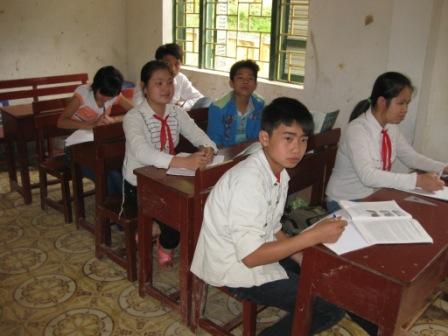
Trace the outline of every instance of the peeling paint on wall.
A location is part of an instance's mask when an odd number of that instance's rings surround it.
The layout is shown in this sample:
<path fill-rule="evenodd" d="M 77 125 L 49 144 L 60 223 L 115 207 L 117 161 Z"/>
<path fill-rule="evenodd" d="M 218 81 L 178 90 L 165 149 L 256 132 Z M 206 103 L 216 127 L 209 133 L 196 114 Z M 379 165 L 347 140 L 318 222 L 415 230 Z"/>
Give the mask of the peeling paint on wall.
<path fill-rule="evenodd" d="M 371 22 L 372 24 L 374 20 L 373 15 L 367 15 L 364 20 L 364 25 L 367 26 L 371 24 Z"/>

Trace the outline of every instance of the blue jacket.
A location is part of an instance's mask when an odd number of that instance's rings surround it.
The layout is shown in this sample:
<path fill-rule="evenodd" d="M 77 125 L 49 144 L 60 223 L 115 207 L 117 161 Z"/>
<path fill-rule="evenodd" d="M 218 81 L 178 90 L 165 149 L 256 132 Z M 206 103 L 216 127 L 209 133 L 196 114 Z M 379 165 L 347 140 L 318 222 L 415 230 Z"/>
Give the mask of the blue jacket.
<path fill-rule="evenodd" d="M 237 108 L 235 102 L 233 90 L 221 98 L 220 98 L 210 105 L 208 113 L 208 120 L 207 133 L 211 140 L 215 142 L 216 145 L 222 145 L 225 147 L 231 146 L 236 144 L 237 123 Z M 246 136 L 247 140 L 257 139 L 260 130 L 262 113 L 265 103 L 262 97 L 254 93 L 251 96 L 251 97 L 254 108 L 250 117 L 248 118 L 246 128 Z"/>

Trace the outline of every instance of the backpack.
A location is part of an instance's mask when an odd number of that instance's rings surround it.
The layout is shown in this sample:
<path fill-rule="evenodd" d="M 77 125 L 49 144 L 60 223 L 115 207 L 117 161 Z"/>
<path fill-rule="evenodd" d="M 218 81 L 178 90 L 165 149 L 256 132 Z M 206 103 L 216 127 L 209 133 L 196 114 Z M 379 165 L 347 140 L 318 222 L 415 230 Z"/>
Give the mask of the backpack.
<path fill-rule="evenodd" d="M 281 219 L 282 227 L 282 231 L 289 235 L 296 235 L 298 234 L 324 217 L 328 214 L 327 210 L 326 210 L 320 206 L 309 206 L 308 202 L 299 197 L 295 197 L 287 202 L 284 213 Z"/>

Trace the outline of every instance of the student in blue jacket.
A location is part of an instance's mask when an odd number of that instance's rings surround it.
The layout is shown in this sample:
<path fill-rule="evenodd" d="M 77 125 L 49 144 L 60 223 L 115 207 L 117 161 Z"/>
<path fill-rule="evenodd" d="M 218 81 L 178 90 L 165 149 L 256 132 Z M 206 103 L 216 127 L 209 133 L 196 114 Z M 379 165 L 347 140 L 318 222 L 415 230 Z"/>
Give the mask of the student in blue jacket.
<path fill-rule="evenodd" d="M 230 70 L 230 78 L 229 85 L 233 90 L 224 96 L 215 101 L 209 108 L 207 133 L 212 141 L 213 141 L 219 146 L 226 147 L 247 141 L 257 139 L 260 130 L 261 120 L 261 116 L 265 103 L 263 98 L 254 93 L 257 86 L 257 74 L 259 70 L 259 66 L 252 60 L 242 60 L 233 64 Z"/>

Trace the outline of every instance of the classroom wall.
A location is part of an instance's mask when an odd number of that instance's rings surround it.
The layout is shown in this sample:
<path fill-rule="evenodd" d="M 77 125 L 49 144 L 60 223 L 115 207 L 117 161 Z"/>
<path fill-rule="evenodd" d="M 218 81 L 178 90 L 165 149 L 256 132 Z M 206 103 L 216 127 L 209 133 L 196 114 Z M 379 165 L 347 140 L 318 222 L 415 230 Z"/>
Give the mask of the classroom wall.
<path fill-rule="evenodd" d="M 67 0 L 20 0 L 8 1 L 0 1 L 0 79 L 11 79 L 85 72 L 89 73 L 89 79 L 93 77 L 98 68 L 105 65 L 114 65 L 127 76 L 127 54 L 126 0 L 79 0 L 75 1 Z"/>
<path fill-rule="evenodd" d="M 340 0 L 336 1 L 314 0 L 310 2 L 310 34 L 307 52 L 305 83 L 303 88 L 260 80 L 257 91 L 269 101 L 276 97 L 284 95 L 298 98 L 312 110 L 329 111 L 338 108 L 342 111 L 336 125 L 344 128 L 348 120 L 351 110 L 358 101 L 369 96 L 374 80 L 380 73 L 392 70 L 404 72 L 411 78 L 417 88 L 406 119 L 401 126 L 403 133 L 418 149 L 437 159 L 448 161 L 448 151 L 441 145 L 446 144 L 447 122 L 446 100 L 448 95 L 441 89 L 447 87 L 446 67 L 448 55 L 447 47 L 446 8 L 448 0 L 376 0 Z M 228 75 L 184 67 L 183 71 L 200 91 L 214 99 L 228 91 Z M 166 23 L 163 31 L 148 37 L 148 46 L 153 49 L 162 43 L 171 42 L 171 22 L 167 20 L 163 21 L 164 14 L 153 10 L 148 20 L 160 24 L 161 20 Z M 162 0 L 152 0 L 151 5 L 138 2 L 139 10 L 144 11 L 140 6 L 162 10 Z M 129 53 L 129 64 L 137 68 L 141 67 L 134 54 Z M 164 0 L 164 5 L 171 14 L 171 1 Z M 439 88 L 428 92 L 427 83 Z M 439 25 L 435 24 L 434 19 L 439 16 Z M 129 72 L 139 72 L 130 67 Z M 129 3 L 130 7 L 134 6 L 134 1 Z"/>

